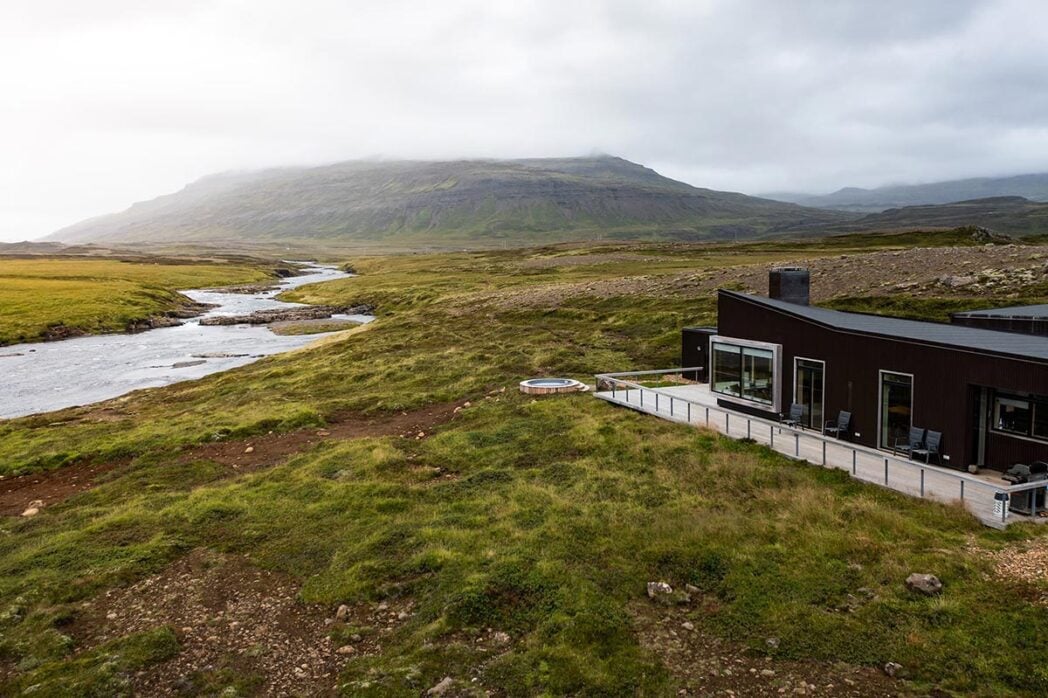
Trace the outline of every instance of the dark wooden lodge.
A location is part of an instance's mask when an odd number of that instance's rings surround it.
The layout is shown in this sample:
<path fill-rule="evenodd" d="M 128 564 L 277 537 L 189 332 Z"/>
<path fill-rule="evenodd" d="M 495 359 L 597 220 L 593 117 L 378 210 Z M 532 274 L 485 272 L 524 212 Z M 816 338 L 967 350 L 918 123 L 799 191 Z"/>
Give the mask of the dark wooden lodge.
<path fill-rule="evenodd" d="M 802 426 L 820 430 L 843 410 L 851 413 L 851 421 L 843 438 L 890 451 L 906 441 L 912 426 L 943 434 L 937 461 L 962 470 L 972 464 L 1003 470 L 1014 464 L 1048 460 L 1048 338 L 1034 333 L 1041 326 L 1034 322 L 1008 326 L 1013 332 L 966 325 L 967 315 L 951 324 L 924 322 L 809 307 L 806 269 L 773 270 L 768 298 L 721 290 L 718 299 L 718 328 L 685 329 L 683 365 L 708 367 L 705 378 L 721 405 L 777 420 L 795 404 L 803 405 Z"/>

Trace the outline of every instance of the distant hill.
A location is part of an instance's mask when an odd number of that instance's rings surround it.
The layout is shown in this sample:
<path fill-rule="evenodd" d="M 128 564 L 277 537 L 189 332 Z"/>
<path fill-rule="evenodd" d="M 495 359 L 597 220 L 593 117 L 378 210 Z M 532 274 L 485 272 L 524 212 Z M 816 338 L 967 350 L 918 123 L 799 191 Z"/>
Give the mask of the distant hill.
<path fill-rule="evenodd" d="M 43 242 L 24 241 L 8 243 L 0 242 L 0 255 L 21 255 L 44 254 L 54 254 L 65 250 L 67 246 L 54 242 Z"/>
<path fill-rule="evenodd" d="M 521 244 L 600 238 L 714 239 L 755 237 L 854 219 L 855 215 L 830 212 L 738 194 L 702 189 L 664 177 L 653 170 L 614 156 L 556 159 L 429 161 L 354 161 L 319 167 L 274 169 L 207 176 L 177 192 L 134 205 L 126 211 L 95 218 L 61 229 L 46 239 L 68 242 L 239 242 L 328 241 L 415 245 Z"/>
<path fill-rule="evenodd" d="M 1020 197 L 993 197 L 945 204 L 901 207 L 871 214 L 849 223 L 836 224 L 828 228 L 839 232 L 889 230 L 948 229 L 970 226 L 983 227 L 995 233 L 1018 237 L 1025 237 L 1048 234 L 1048 203 L 1036 202 Z"/>
<path fill-rule="evenodd" d="M 899 185 L 868 189 L 848 187 L 826 195 L 814 195 L 791 193 L 777 193 L 765 195 L 769 198 L 806 206 L 837 210 L 869 213 L 910 206 L 950 203 L 998 197 L 1020 197 L 1040 202 L 1048 202 L 1048 173 L 994 178 L 985 177 L 914 185 Z"/>

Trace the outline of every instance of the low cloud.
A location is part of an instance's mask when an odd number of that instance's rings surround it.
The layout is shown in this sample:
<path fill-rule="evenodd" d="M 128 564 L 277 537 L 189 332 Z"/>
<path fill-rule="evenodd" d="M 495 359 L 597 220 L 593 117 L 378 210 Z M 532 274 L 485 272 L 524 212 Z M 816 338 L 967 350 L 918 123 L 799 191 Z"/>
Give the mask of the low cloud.
<path fill-rule="evenodd" d="M 699 186 L 741 191 L 808 190 L 1048 170 L 1048 92 L 1042 88 L 1048 69 L 1048 5 L 1037 0 L 988 2 L 667 1 L 623 2 L 374 2 L 229 0 L 140 3 L 127 0 L 7 0 L 0 8 L 0 89 L 6 107 L 0 111 L 0 240 L 40 236 L 68 223 L 179 188 L 188 181 L 213 171 L 377 156 L 427 158 L 545 156 L 606 152 L 622 155 Z"/>

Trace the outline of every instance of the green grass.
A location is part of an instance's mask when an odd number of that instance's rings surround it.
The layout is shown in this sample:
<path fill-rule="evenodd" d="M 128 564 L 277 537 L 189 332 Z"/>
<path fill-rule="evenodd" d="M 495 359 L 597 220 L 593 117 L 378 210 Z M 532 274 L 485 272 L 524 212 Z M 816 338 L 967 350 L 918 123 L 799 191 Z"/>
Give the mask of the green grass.
<path fill-rule="evenodd" d="M 197 381 L 144 392 L 112 406 L 104 420 L 91 407 L 0 423 L 0 467 L 6 473 L 52 468 L 84 460 L 131 457 L 131 465 L 87 491 L 30 519 L 0 520 L 0 661 L 21 667 L 15 686 L 45 679 L 55 687 L 122 676 L 132 669 L 89 659 L 105 649 L 80 650 L 57 635 L 86 599 L 155 572 L 195 547 L 249 555 L 257 565 L 299 577 L 302 601 L 329 605 L 411 597 L 418 612 L 373 656 L 352 658 L 340 679 L 344 695 L 418 695 L 446 675 L 465 677 L 476 668 L 483 684 L 511 695 L 674 695 L 673 677 L 637 643 L 627 605 L 643 597 L 645 581 L 698 585 L 707 600 L 693 618 L 703 629 L 783 658 L 875 665 L 902 662 L 921 689 L 933 687 L 963 695 L 1043 695 L 1048 689 L 1048 666 L 1037 653 L 1048 630 L 1048 608 L 1028 602 L 1042 589 L 996 582 L 974 547 L 996 548 L 1042 530 L 986 530 L 960 509 L 921 501 L 851 480 L 845 474 L 797 464 L 764 448 L 606 405 L 585 394 L 534 400 L 513 390 L 522 377 L 557 374 L 586 379 L 598 371 L 667 367 L 676 363 L 681 326 L 712 321 L 713 299 L 706 295 L 577 297 L 552 308 L 505 308 L 475 301 L 471 293 L 515 293 L 536 284 L 622 275 L 619 265 L 527 271 L 518 266 L 525 256 L 568 252 L 547 250 L 353 260 L 362 277 L 297 290 L 295 298 L 335 303 L 377 302 L 381 316 L 373 325 L 340 339 Z M 182 462 L 183 448 L 195 443 L 321 424 L 347 411 L 380 414 L 463 398 L 474 404 L 425 439 L 371 438 L 320 443 L 270 470 L 234 477 L 207 460 Z M 775 256 L 768 248 L 714 249 L 664 263 L 665 270 Z M 492 662 L 469 639 L 488 628 L 505 629 L 515 640 L 512 650 Z M 945 582 L 945 596 L 931 600 L 908 593 L 902 582 L 911 571 L 933 571 Z M 876 597 L 850 613 L 840 609 L 863 586 Z M 782 641 L 774 651 L 763 643 L 772 634 Z"/>
<path fill-rule="evenodd" d="M 263 269 L 242 265 L 206 264 L 189 262 L 156 264 L 140 261 L 123 261 L 112 259 L 68 258 L 23 259 L 7 258 L 0 261 L 0 345 L 33 341 L 42 338 L 49 329 L 59 325 L 87 334 L 123 331 L 130 322 L 176 309 L 187 302 L 175 290 L 260 281 L 269 277 Z"/>

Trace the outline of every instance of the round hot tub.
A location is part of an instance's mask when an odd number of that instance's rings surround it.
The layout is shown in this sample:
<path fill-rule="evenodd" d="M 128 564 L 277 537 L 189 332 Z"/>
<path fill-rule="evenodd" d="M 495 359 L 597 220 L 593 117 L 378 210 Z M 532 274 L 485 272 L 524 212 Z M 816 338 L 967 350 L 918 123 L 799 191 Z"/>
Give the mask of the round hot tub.
<path fill-rule="evenodd" d="M 572 379 L 564 378 L 536 378 L 523 381 L 519 384 L 520 392 L 531 394 L 551 394 L 558 393 L 579 392 L 587 390 L 587 386 L 580 382 Z"/>

